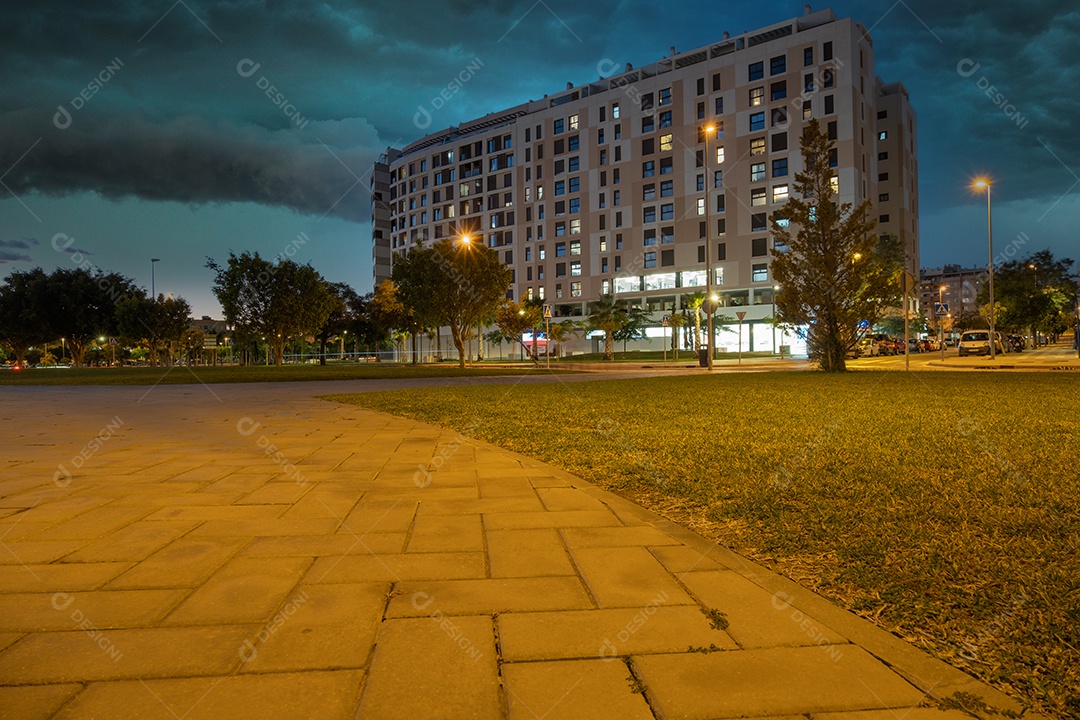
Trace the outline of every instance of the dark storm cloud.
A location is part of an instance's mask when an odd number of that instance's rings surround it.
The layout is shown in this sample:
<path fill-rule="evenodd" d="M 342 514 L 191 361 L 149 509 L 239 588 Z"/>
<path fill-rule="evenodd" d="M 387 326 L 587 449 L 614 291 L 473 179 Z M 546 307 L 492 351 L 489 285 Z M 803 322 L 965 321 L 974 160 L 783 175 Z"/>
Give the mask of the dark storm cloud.
<path fill-rule="evenodd" d="M 53 196 L 91 190 L 111 199 L 132 196 L 150 200 L 170 200 L 195 204 L 210 202 L 251 202 L 287 208 L 313 215 L 331 214 L 360 222 L 367 217 L 367 174 L 374 158 L 374 135 L 366 125 L 357 121 L 311 122 L 304 131 L 269 129 L 208 121 L 194 116 L 154 123 L 139 115 L 88 116 L 65 130 L 41 126 L 41 111 L 24 110 L 0 116 L 0 135 L 6 139 L 0 150 L 0 166 L 13 166 L 3 181 L 16 194 L 34 190 Z"/>
<path fill-rule="evenodd" d="M 23 239 L 11 240 L 6 240 L 0 239 L 0 248 L 30 249 L 30 248 L 39 244 L 39 241 L 34 238 L 21 238 Z"/>

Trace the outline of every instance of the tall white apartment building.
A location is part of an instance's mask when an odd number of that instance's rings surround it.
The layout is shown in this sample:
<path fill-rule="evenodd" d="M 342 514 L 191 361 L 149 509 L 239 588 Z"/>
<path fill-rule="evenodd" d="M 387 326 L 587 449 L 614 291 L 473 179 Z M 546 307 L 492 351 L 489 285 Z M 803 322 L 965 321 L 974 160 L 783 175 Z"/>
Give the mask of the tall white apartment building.
<path fill-rule="evenodd" d="M 587 316 L 589 304 L 605 292 L 655 313 L 650 336 L 661 336 L 661 317 L 682 310 L 685 296 L 705 289 L 706 252 L 710 252 L 721 315 L 744 313 L 743 350 L 776 350 L 777 340 L 768 319 L 773 315 L 772 243 L 768 217 L 786 201 L 802 165 L 799 144 L 803 123 L 814 117 L 837 143 L 833 161 L 841 203 L 870 201 L 881 232 L 900 239 L 907 251 L 909 271 L 918 278 L 919 244 L 916 117 L 903 84 L 882 82 L 875 74 L 872 37 L 859 22 L 808 8 L 805 15 L 682 53 L 639 68 L 628 65 L 616 74 L 428 135 L 400 149 L 389 148 L 376 164 L 372 175 L 374 280 L 388 279 L 394 256 L 438 239 L 469 234 L 496 250 L 513 272 L 512 297 L 541 297 L 554 306 L 556 316 Z M 735 350 L 735 330 L 718 328 L 717 347 Z"/>

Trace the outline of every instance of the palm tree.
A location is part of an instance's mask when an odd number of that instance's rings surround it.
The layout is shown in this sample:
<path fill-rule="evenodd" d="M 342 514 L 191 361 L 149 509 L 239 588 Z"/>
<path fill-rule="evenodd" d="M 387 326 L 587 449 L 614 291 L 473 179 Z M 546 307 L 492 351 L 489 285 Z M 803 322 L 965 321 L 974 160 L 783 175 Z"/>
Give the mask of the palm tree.
<path fill-rule="evenodd" d="M 695 338 L 694 345 L 695 351 L 699 351 L 701 347 L 701 325 L 700 312 L 705 300 L 705 295 L 701 292 L 697 292 L 693 294 L 684 296 L 683 301 L 683 305 L 694 312 Z"/>
<path fill-rule="evenodd" d="M 669 323 L 672 329 L 672 340 L 673 359 L 678 360 L 680 328 L 684 326 L 687 322 L 687 318 L 684 314 L 673 312 L 669 319 Z"/>
<path fill-rule="evenodd" d="M 582 329 L 580 323 L 572 320 L 566 320 L 549 326 L 549 341 L 554 343 L 556 347 L 556 359 L 560 358 L 563 344 L 571 335 L 576 335 Z"/>
<path fill-rule="evenodd" d="M 597 302 L 593 304 L 591 313 L 588 318 L 588 328 L 594 330 L 602 330 L 605 334 L 604 361 L 614 361 L 614 333 L 622 327 L 626 318 L 626 311 L 617 302 L 612 294 L 601 295 Z"/>

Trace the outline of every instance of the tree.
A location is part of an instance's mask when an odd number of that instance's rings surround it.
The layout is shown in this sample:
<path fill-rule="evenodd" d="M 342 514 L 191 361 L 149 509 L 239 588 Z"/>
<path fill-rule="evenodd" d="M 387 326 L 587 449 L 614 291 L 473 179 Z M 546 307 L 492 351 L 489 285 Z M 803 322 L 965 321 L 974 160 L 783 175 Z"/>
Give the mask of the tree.
<path fill-rule="evenodd" d="M 561 356 L 563 344 L 572 336 L 576 335 L 581 329 L 580 323 L 572 320 L 565 320 L 558 323 L 551 323 L 548 330 L 548 341 L 555 345 L 555 356 L 557 360 Z"/>
<path fill-rule="evenodd" d="M 333 301 L 325 280 L 309 265 L 300 265 L 289 259 L 280 259 L 274 264 L 256 254 L 245 252 L 238 256 L 231 252 L 225 267 L 208 258 L 207 267 L 215 271 L 214 293 L 222 307 L 226 318 L 239 332 L 264 335 L 275 352 L 275 365 L 282 365 L 285 345 L 291 338 L 315 334 L 325 323 L 331 311 Z"/>
<path fill-rule="evenodd" d="M 870 202 L 866 200 L 854 209 L 851 203 L 838 204 L 830 158 L 834 145 L 822 131 L 817 120 L 811 120 L 803 128 L 801 143 L 804 171 L 795 175 L 794 192 L 785 205 L 771 219 L 776 251 L 772 261 L 773 278 L 782 287 L 776 299 L 776 311 L 783 322 L 807 327 L 806 336 L 809 356 L 826 372 L 846 371 L 845 357 L 858 341 L 860 323 L 876 324 L 887 308 L 900 304 L 900 292 L 897 280 L 903 268 L 902 251 L 897 240 L 879 238 L 872 232 L 877 222 L 868 217 Z"/>
<path fill-rule="evenodd" d="M 46 282 L 47 277 L 40 267 L 29 271 L 16 270 L 5 279 L 5 283 L 0 289 L 0 341 L 12 351 L 19 365 L 25 365 L 27 350 L 32 346 L 47 339 L 37 309 L 32 301 L 37 292 L 33 286 Z"/>
<path fill-rule="evenodd" d="M 121 300 L 138 293 L 131 279 L 115 273 L 105 274 L 99 270 L 77 269 L 58 269 L 32 285 L 31 302 L 46 337 L 65 337 L 76 367 L 82 367 L 88 345 L 101 336 L 116 334 L 116 306 Z"/>
<path fill-rule="evenodd" d="M 448 326 L 459 357 L 459 367 L 464 368 L 467 360 L 466 343 L 483 320 L 494 313 L 510 287 L 512 274 L 502 263 L 494 250 L 478 245 L 456 245 L 448 238 L 439 241 L 430 247 L 417 249 L 408 254 L 405 262 L 396 264 L 392 276 L 399 286 L 404 306 L 412 309 L 422 328 Z"/>
<path fill-rule="evenodd" d="M 995 329 L 1028 333 L 1034 336 L 1038 332 L 1054 333 L 1055 328 L 1060 328 L 1061 312 L 1071 309 L 1072 299 L 1076 294 L 1076 286 L 1071 274 L 1073 260 L 1066 258 L 1059 260 L 1048 250 L 1042 250 L 1021 260 L 1007 261 L 994 270 L 995 304 L 1001 306 L 995 318 Z M 980 290 L 978 301 L 980 305 L 988 305 L 988 285 Z"/>
<path fill-rule="evenodd" d="M 405 336 L 401 333 L 413 334 L 421 329 L 411 309 L 406 307 L 402 300 L 400 291 L 397 284 L 391 280 L 385 280 L 376 287 L 368 306 L 369 317 L 375 326 L 381 329 L 395 339 L 396 346 L 403 352 Z M 415 351 L 412 358 L 412 364 L 416 363 Z"/>
<path fill-rule="evenodd" d="M 198 356 L 199 351 L 203 348 L 205 339 L 205 334 L 200 328 L 188 327 L 179 338 L 179 346 L 184 352 L 189 366 L 195 364 L 195 360 Z"/>
<path fill-rule="evenodd" d="M 674 312 L 670 315 L 669 322 L 672 330 L 671 343 L 671 347 L 673 354 L 673 359 L 678 361 L 679 341 L 679 337 L 681 332 L 681 328 L 687 324 L 687 317 L 683 314 Z"/>
<path fill-rule="evenodd" d="M 330 295 L 330 311 L 322 325 L 315 334 L 320 346 L 319 356 L 321 365 L 326 366 L 326 347 L 330 338 L 336 336 L 342 336 L 350 327 L 354 327 L 353 307 L 360 300 L 360 296 L 346 283 L 324 283 Z"/>
<path fill-rule="evenodd" d="M 534 306 L 526 306 L 524 302 L 518 303 L 511 300 L 505 300 L 495 312 L 495 323 L 504 336 L 512 341 L 516 341 L 522 349 L 523 358 L 527 353 L 536 363 L 536 357 L 531 353 L 523 341 L 523 333 L 534 328 L 540 314 L 540 309 Z"/>
<path fill-rule="evenodd" d="M 117 304 L 116 311 L 118 332 L 124 337 L 144 341 L 149 351 L 150 366 L 156 366 L 161 349 L 180 339 L 188 325 L 191 310 L 188 302 L 181 297 L 169 298 L 160 295 L 156 300 L 146 297 L 140 293 L 126 298 Z"/>
<path fill-rule="evenodd" d="M 613 334 L 613 341 L 623 342 L 623 349 L 625 354 L 627 341 L 647 338 L 646 327 L 650 319 L 649 313 L 640 306 L 632 306 L 625 309 L 622 324 Z"/>
<path fill-rule="evenodd" d="M 683 297 L 683 306 L 694 313 L 694 324 L 695 328 L 694 341 L 694 348 L 695 352 L 699 351 L 701 347 L 701 309 L 705 300 L 705 295 L 701 292 L 697 292 Z"/>
<path fill-rule="evenodd" d="M 591 310 L 588 320 L 588 328 L 592 330 L 601 330 L 605 333 L 604 356 L 604 361 L 614 361 L 614 335 L 623 325 L 626 319 L 626 310 L 617 302 L 611 293 L 600 297 L 598 301 L 592 304 Z"/>

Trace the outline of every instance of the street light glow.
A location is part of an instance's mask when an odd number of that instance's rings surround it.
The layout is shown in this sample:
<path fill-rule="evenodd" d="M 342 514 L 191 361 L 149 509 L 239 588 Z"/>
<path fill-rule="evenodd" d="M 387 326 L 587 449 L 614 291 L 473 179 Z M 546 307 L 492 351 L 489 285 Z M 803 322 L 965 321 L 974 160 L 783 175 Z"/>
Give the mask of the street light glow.
<path fill-rule="evenodd" d="M 983 177 L 979 177 L 974 180 L 972 184 L 972 188 L 979 190 L 984 190 L 988 188 L 993 182 L 988 178 Z"/>
<path fill-rule="evenodd" d="M 467 232 L 460 237 L 460 242 L 465 245 L 469 245 L 473 239 L 471 237 Z"/>

